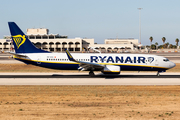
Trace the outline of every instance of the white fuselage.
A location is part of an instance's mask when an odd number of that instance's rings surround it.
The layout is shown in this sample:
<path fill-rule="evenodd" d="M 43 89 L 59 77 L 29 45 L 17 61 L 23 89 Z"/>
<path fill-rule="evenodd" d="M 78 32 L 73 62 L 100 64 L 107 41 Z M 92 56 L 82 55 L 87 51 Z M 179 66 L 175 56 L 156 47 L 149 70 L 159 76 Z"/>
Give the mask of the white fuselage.
<path fill-rule="evenodd" d="M 152 71 L 150 70 L 159 71 L 163 71 L 163 69 L 166 70 L 175 66 L 175 64 L 166 58 L 160 56 L 145 54 L 109 54 L 89 53 L 72 53 L 72 57 L 73 56 L 75 60 L 80 61 L 88 62 L 93 63 L 104 65 L 113 65 L 120 66 L 121 68 L 121 70 L 134 70 L 141 71 L 145 70 Z M 52 65 L 52 69 L 58 69 L 58 65 L 59 67 L 59 69 L 66 69 L 70 70 L 73 69 L 78 69 L 79 65 L 77 64 L 80 64 L 69 60 L 66 54 L 67 53 L 25 53 L 27 54 L 22 54 L 20 55 L 25 55 L 28 57 L 14 57 L 17 59 L 22 61 L 26 63 L 32 64 L 36 64 L 39 66 L 51 68 L 50 65 L 51 64 Z M 60 67 L 60 65 L 63 65 L 63 67 Z M 47 63 L 47 67 L 46 65 Z"/>

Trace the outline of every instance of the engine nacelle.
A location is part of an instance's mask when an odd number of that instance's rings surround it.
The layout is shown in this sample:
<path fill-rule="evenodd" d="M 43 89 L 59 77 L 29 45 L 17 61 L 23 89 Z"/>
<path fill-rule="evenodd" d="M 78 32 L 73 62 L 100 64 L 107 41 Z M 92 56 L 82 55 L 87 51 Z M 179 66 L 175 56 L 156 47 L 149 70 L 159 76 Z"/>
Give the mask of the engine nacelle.
<path fill-rule="evenodd" d="M 120 74 L 120 66 L 110 65 L 106 65 L 105 67 L 101 72 L 104 74 Z"/>

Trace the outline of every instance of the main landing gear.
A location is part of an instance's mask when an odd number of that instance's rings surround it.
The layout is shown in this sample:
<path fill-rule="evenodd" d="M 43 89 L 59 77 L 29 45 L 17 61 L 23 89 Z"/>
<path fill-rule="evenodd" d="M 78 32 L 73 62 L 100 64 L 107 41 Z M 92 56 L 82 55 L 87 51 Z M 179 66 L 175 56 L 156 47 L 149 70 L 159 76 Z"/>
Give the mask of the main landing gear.
<path fill-rule="evenodd" d="M 160 76 L 159 72 L 160 73 L 158 70 L 157 75 L 158 76 Z"/>
<path fill-rule="evenodd" d="M 94 72 L 92 71 L 90 71 L 89 74 L 91 77 L 95 76 Z"/>

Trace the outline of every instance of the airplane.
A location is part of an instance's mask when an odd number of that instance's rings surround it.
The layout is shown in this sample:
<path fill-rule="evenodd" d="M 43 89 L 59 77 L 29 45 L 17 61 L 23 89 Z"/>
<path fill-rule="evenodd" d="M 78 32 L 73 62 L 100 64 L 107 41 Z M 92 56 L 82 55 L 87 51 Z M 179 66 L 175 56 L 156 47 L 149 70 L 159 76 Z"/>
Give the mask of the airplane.
<path fill-rule="evenodd" d="M 126 54 L 98 53 L 70 53 L 66 48 L 65 53 L 54 53 L 40 49 L 35 47 L 28 38 L 21 30 L 17 25 L 15 22 L 8 22 L 9 27 L 14 46 L 15 52 L 10 52 L 10 54 L 13 54 L 14 59 L 21 61 L 27 64 L 31 64 L 37 66 L 54 69 L 63 70 L 70 70 L 89 71 L 89 76 L 95 76 L 94 71 L 100 71 L 104 74 L 120 74 L 121 71 L 157 71 L 157 73 L 158 77 L 160 72 L 164 72 L 167 70 L 176 66 L 176 64 L 168 60 L 167 58 L 155 55 L 145 54 Z"/>

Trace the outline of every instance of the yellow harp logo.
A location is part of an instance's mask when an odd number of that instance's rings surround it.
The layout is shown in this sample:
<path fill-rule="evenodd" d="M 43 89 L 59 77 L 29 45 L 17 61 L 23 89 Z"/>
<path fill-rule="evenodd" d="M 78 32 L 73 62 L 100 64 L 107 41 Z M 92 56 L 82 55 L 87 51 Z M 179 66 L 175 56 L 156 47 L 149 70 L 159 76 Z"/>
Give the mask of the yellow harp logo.
<path fill-rule="evenodd" d="M 26 40 L 25 35 L 21 36 L 23 35 L 15 35 L 17 36 L 12 36 L 13 39 L 16 44 L 17 48 L 18 50 L 19 48 L 25 41 Z"/>

